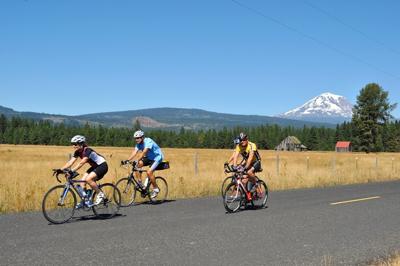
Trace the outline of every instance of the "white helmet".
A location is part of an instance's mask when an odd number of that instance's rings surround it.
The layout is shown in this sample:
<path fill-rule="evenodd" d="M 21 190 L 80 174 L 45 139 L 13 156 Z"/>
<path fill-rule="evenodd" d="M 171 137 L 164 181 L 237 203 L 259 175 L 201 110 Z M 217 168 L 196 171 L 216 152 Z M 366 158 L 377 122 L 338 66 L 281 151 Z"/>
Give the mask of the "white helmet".
<path fill-rule="evenodd" d="M 140 138 L 144 136 L 144 132 L 141 130 L 139 130 L 134 133 L 134 138 Z"/>
<path fill-rule="evenodd" d="M 84 136 L 80 135 L 78 135 L 74 136 L 71 140 L 71 143 L 77 143 L 79 144 L 84 143 L 86 142 L 86 138 Z"/>

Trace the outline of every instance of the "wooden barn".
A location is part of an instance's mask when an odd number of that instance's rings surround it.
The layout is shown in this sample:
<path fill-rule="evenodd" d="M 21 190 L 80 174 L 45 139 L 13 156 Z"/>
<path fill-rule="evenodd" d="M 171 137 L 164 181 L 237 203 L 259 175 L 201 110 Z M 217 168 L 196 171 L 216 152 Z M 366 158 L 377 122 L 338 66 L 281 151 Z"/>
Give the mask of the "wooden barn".
<path fill-rule="evenodd" d="M 351 142 L 349 141 L 338 141 L 336 144 L 335 151 L 338 152 L 351 152 L 352 150 Z"/>
<path fill-rule="evenodd" d="M 279 145 L 275 147 L 275 150 L 282 151 L 302 151 L 307 150 L 307 147 L 303 145 L 299 139 L 297 137 L 293 136 L 289 136 L 283 140 Z"/>

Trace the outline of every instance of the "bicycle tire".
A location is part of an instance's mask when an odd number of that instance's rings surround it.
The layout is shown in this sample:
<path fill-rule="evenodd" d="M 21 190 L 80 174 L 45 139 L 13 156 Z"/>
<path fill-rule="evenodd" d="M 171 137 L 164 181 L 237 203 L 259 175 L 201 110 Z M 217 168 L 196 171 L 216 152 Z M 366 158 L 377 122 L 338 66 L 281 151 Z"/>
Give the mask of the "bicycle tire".
<path fill-rule="evenodd" d="M 151 196 L 152 192 L 151 183 L 148 189 L 148 195 L 150 202 L 154 204 L 158 204 L 163 203 L 166 199 L 168 195 L 168 186 L 167 182 L 163 177 L 159 176 L 155 178 L 156 183 L 160 190 L 160 191 L 155 198 L 152 198 Z"/>
<path fill-rule="evenodd" d="M 232 213 L 236 212 L 240 209 L 243 204 L 243 200 L 245 200 L 245 194 L 241 187 L 236 184 L 235 182 L 231 182 L 226 189 L 224 193 L 224 196 L 223 201 L 225 209 L 230 213 Z"/>
<path fill-rule="evenodd" d="M 105 194 L 105 200 L 103 200 L 100 204 L 96 205 L 93 206 L 92 209 L 95 215 L 100 218 L 105 219 L 109 219 L 115 216 L 118 212 L 120 207 L 121 201 L 121 195 L 119 190 L 114 184 L 110 183 L 105 183 L 101 185 L 99 185 L 99 189 Z M 96 193 L 94 193 L 93 198 L 94 200 L 96 197 Z"/>
<path fill-rule="evenodd" d="M 252 201 L 255 207 L 258 208 L 264 208 L 267 206 L 267 202 L 269 197 L 268 191 L 268 187 L 266 183 L 262 180 L 258 180 L 258 184 L 259 188 L 257 188 L 253 195 L 256 199 L 257 200 L 253 199 Z M 259 191 L 260 190 L 262 191 Z"/>
<path fill-rule="evenodd" d="M 45 195 L 42 202 L 42 212 L 45 218 L 50 222 L 54 224 L 60 224 L 64 223 L 68 221 L 73 217 L 77 200 L 76 196 L 72 189 L 68 189 L 68 190 L 63 202 L 60 204 L 60 199 L 64 193 L 65 187 L 64 185 L 58 185 L 51 188 Z"/>
<path fill-rule="evenodd" d="M 135 201 L 136 193 L 137 190 L 133 181 L 129 181 L 129 180 L 128 176 L 117 181 L 116 186 L 119 190 L 121 194 L 121 201 L 120 206 L 123 207 L 128 207 L 132 205 Z"/>
<path fill-rule="evenodd" d="M 222 183 L 221 188 L 221 195 L 223 199 L 224 197 L 224 193 L 226 189 L 231 182 L 233 182 L 233 176 L 229 176 L 225 178 Z"/>

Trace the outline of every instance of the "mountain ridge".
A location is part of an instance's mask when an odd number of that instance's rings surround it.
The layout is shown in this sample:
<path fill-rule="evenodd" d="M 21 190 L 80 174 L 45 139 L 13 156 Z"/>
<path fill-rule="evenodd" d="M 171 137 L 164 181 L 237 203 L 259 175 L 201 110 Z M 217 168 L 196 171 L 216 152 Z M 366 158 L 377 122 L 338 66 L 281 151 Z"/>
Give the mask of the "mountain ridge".
<path fill-rule="evenodd" d="M 192 108 L 182 108 L 164 107 L 133 110 L 76 115 L 72 116 L 30 112 L 19 112 L 7 107 L 0 106 L 0 114 L 4 114 L 9 117 L 16 116 L 41 120 L 49 120 L 58 123 L 63 122 L 70 125 L 83 125 L 87 123 L 93 125 L 100 125 L 110 127 L 132 127 L 137 119 L 145 129 L 156 129 L 177 130 L 181 128 L 196 130 L 221 129 L 225 127 L 230 128 L 238 126 L 247 127 L 276 124 L 280 126 L 291 126 L 296 127 L 311 126 L 322 127 L 320 126 L 330 127 L 334 127 L 334 124 L 323 123 L 302 121 L 271 116 L 251 115 L 244 115 L 221 113 Z"/>

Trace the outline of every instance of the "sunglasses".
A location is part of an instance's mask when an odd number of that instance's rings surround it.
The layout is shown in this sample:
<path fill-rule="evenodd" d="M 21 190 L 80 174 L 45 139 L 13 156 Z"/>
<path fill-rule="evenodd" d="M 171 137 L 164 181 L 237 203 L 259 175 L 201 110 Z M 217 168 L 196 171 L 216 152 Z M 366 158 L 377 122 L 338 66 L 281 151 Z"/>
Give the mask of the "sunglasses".
<path fill-rule="evenodd" d="M 137 137 L 134 139 L 141 139 L 143 137 Z"/>

